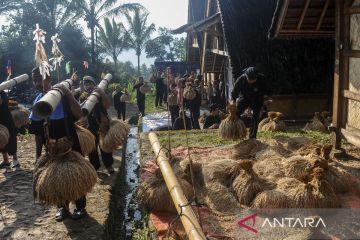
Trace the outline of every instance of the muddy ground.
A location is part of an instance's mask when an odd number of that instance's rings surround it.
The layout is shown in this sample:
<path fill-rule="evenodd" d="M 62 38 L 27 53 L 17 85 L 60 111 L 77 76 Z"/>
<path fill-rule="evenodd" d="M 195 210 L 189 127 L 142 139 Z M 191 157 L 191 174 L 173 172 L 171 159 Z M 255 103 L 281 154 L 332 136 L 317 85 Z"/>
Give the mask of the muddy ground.
<path fill-rule="evenodd" d="M 115 180 L 119 177 L 118 171 L 122 160 L 122 148 L 118 149 L 114 154 L 114 166 L 116 173 L 110 176 L 104 168 L 100 169 L 98 182 L 92 191 L 87 196 L 87 206 L 88 216 L 83 219 L 76 221 L 68 219 L 61 223 L 57 223 L 54 218 L 56 211 L 56 207 L 45 206 L 34 201 L 32 194 L 32 172 L 35 161 L 35 146 L 34 137 L 30 135 L 26 135 L 18 137 L 18 154 L 21 167 L 15 171 L 11 169 L 0 170 L 0 239 L 104 239 L 109 226 L 107 222 L 109 214 L 109 205 L 112 198 L 112 188 L 115 184 Z M 134 105 L 129 105 L 127 111 L 128 118 L 138 112 Z M 114 117 L 116 112 L 112 108 L 109 113 Z M 72 204 L 71 209 L 75 208 Z"/>

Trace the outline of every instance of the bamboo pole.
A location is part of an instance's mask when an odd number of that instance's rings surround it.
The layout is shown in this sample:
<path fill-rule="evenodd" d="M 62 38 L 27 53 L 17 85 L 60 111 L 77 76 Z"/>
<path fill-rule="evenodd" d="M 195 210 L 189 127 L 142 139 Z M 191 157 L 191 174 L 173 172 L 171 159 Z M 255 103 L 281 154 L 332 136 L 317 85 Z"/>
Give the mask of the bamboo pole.
<path fill-rule="evenodd" d="M 84 116 L 85 116 L 92 112 L 93 109 L 96 104 L 97 103 L 98 103 L 100 97 L 99 93 L 98 93 L 94 91 L 90 95 L 86 100 L 81 106 L 82 111 Z M 106 88 L 112 79 L 112 75 L 107 73 L 103 80 L 99 83 L 98 88 L 99 88 L 105 91 Z"/>
<path fill-rule="evenodd" d="M 149 137 L 153 150 L 157 156 L 157 163 L 161 171 L 166 184 L 177 211 L 180 216 L 180 219 L 184 227 L 185 231 L 187 235 L 190 240 L 205 240 L 206 238 L 201 228 L 197 218 L 190 204 L 189 205 L 185 195 L 172 169 L 167 157 L 165 153 L 161 148 L 160 143 L 155 133 L 149 133 Z"/>
<path fill-rule="evenodd" d="M 24 75 L 21 75 L 12 79 L 10 79 L 0 84 L 0 92 L 4 90 L 9 89 L 15 86 L 20 83 L 25 81 L 29 79 L 29 76 L 26 74 L 22 74 Z"/>

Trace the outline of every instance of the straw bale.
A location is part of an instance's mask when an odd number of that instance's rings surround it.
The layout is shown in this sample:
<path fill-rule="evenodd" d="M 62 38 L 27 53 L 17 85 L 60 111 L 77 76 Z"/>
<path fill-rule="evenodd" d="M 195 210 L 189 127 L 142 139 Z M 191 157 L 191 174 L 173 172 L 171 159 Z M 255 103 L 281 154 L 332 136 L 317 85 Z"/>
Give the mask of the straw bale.
<path fill-rule="evenodd" d="M 124 121 L 117 119 L 115 119 L 110 122 L 110 126 L 109 130 L 108 130 L 105 135 L 103 132 L 100 132 L 100 148 L 105 152 L 110 153 L 114 151 L 126 141 L 130 130 L 130 126 L 126 123 Z"/>
<path fill-rule="evenodd" d="M 215 162 L 210 162 L 206 164 L 203 164 L 202 170 L 202 174 L 204 177 L 205 184 L 207 182 L 215 181 L 220 182 L 228 186 L 230 185 L 232 181 L 239 173 L 239 163 L 236 161 L 229 159 L 221 159 L 217 160 L 213 161 Z"/>
<path fill-rule="evenodd" d="M 269 112 L 269 116 L 265 121 L 265 119 L 261 122 L 261 126 L 259 123 L 259 131 L 264 131 L 264 132 L 268 131 L 275 132 L 286 131 L 286 126 L 285 122 L 281 120 L 282 116 L 282 113 L 279 113 Z"/>
<path fill-rule="evenodd" d="M 153 176 L 145 181 L 141 182 L 138 188 L 136 195 L 137 199 L 139 203 L 150 211 L 155 211 L 176 212 L 176 209 L 171 197 L 170 193 L 163 178 L 161 174 L 160 169 L 158 169 Z M 193 189 L 190 183 L 185 180 L 181 178 L 177 178 L 180 184 L 184 193 L 188 200 L 193 197 Z"/>
<path fill-rule="evenodd" d="M 262 177 L 267 179 L 270 180 L 274 181 L 281 177 L 285 176 L 284 170 L 282 164 L 282 159 L 279 157 L 273 156 L 275 157 L 271 157 L 265 158 L 261 161 L 257 160 L 254 164 L 253 168 L 256 173 Z"/>
<path fill-rule="evenodd" d="M 51 205 L 62 205 L 81 198 L 91 191 L 97 180 L 97 173 L 89 161 L 85 160 L 81 154 L 75 151 L 71 151 L 62 155 L 54 155 L 46 154 L 39 159 L 34 176 L 34 194 L 39 201 Z"/>
<path fill-rule="evenodd" d="M 16 128 L 21 128 L 23 126 L 27 126 L 25 125 L 29 124 L 29 116 L 30 112 L 27 109 L 23 108 L 18 108 L 20 109 L 12 110 L 11 113 L 12 117 Z"/>
<path fill-rule="evenodd" d="M 0 124 L 0 149 L 4 148 L 8 143 L 9 142 L 10 134 L 8 130 L 5 126 Z"/>
<path fill-rule="evenodd" d="M 230 188 L 219 182 L 214 181 L 210 181 L 205 183 L 205 193 L 204 200 L 206 204 L 207 204 L 209 208 L 223 213 L 227 213 L 232 212 L 240 207 L 239 203 L 237 202 L 236 197 L 233 193 Z"/>
<path fill-rule="evenodd" d="M 314 163 L 309 157 L 305 157 L 296 155 L 289 158 L 283 160 L 283 167 L 285 174 L 286 177 L 299 178 L 300 178 L 305 174 L 310 174 L 312 169 L 314 165 Z"/>
<path fill-rule="evenodd" d="M 252 158 L 254 157 L 256 153 L 260 151 L 266 147 L 266 145 L 255 139 L 247 139 L 249 140 L 245 140 L 238 144 L 234 146 L 234 148 L 232 156 L 233 159 L 247 159 Z"/>
<path fill-rule="evenodd" d="M 258 127 L 259 130 L 263 129 L 264 125 L 268 124 L 270 122 L 270 118 L 268 117 L 263 119 L 259 122 Z"/>
<path fill-rule="evenodd" d="M 259 193 L 272 187 L 270 185 L 266 180 L 259 177 L 252 169 L 253 165 L 252 161 L 244 160 L 239 162 L 239 167 L 244 170 L 236 177 L 232 184 L 232 187 L 236 194 L 238 200 L 241 204 L 250 205 L 253 200 L 256 196 Z"/>
<path fill-rule="evenodd" d="M 293 138 L 282 136 L 276 136 L 271 139 L 273 140 L 280 144 L 287 150 L 291 152 L 294 152 L 305 146 L 306 146 L 310 145 L 314 143 L 314 141 L 315 140 L 304 137 L 297 137 Z"/>
<path fill-rule="evenodd" d="M 236 112 L 237 110 L 235 105 L 229 105 L 229 111 L 230 115 L 220 123 L 219 129 L 218 132 L 220 137 L 226 140 L 234 140 L 243 139 L 245 138 L 247 133 L 245 123 L 237 117 Z"/>
<path fill-rule="evenodd" d="M 283 193 L 287 196 L 288 200 L 289 200 L 286 206 L 290 208 L 303 208 L 310 207 L 312 204 L 313 199 L 312 195 L 311 188 L 306 185 L 307 184 L 303 182 L 294 178 L 282 178 L 277 181 L 277 190 Z"/>
<path fill-rule="evenodd" d="M 310 123 L 307 123 L 305 127 L 304 128 L 305 131 L 314 131 L 323 132 L 327 132 L 327 130 L 324 125 L 321 121 L 321 117 L 319 113 L 317 111 L 314 116 L 314 117 Z"/>
<path fill-rule="evenodd" d="M 278 189 L 272 189 L 274 190 L 269 190 L 259 193 L 254 200 L 252 206 L 254 208 L 288 208 L 288 204 L 289 202 L 287 196 L 283 193 L 277 190 Z"/>
<path fill-rule="evenodd" d="M 80 126 L 75 124 L 76 133 L 77 133 L 81 149 L 82 153 L 84 156 L 88 156 L 96 147 L 96 143 L 95 136 L 88 130 L 83 127 Z"/>

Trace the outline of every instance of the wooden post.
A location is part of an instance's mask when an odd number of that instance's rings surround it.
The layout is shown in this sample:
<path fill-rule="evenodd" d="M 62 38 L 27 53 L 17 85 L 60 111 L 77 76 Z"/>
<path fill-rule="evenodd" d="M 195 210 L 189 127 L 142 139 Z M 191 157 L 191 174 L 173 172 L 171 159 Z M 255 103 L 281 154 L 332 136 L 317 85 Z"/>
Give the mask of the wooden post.
<path fill-rule="evenodd" d="M 149 136 L 153 151 L 154 151 L 157 157 L 157 163 L 161 171 L 167 187 L 169 191 L 177 211 L 180 216 L 180 219 L 184 227 L 185 231 L 187 235 L 190 240 L 205 240 L 206 238 L 201 228 L 197 218 L 191 206 L 186 198 L 181 186 L 174 173 L 169 162 L 166 154 L 161 148 L 160 143 L 155 133 L 151 132 Z"/>

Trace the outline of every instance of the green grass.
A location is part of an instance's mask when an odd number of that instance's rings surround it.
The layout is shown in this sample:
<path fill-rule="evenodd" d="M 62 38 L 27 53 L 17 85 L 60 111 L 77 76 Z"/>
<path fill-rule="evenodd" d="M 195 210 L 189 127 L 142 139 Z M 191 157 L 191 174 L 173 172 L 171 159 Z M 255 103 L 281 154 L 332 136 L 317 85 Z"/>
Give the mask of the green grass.
<path fill-rule="evenodd" d="M 146 94 L 145 101 L 145 114 L 150 113 L 161 112 L 166 111 L 166 104 L 163 103 L 163 107 L 160 107 L 156 108 L 155 105 L 155 93 L 153 92 Z"/>
<path fill-rule="evenodd" d="M 222 146 L 239 143 L 241 141 L 230 141 L 222 140 L 218 135 L 217 130 L 190 130 L 188 132 L 189 146 L 194 147 L 211 147 Z M 280 132 L 273 133 L 271 132 L 260 132 L 258 135 L 259 138 L 264 138 L 268 139 L 276 136 L 299 137 L 306 137 L 314 139 L 318 142 L 322 144 L 326 144 L 330 143 L 330 135 L 312 131 L 306 132 L 299 130 L 292 130 L 284 133 Z M 170 134 L 171 144 L 171 148 L 174 148 L 183 146 L 183 147 L 187 146 L 186 141 L 186 136 L 185 131 L 171 131 Z M 161 132 L 157 132 L 157 134 L 162 146 L 166 148 L 168 147 L 168 131 L 163 131 Z"/>

